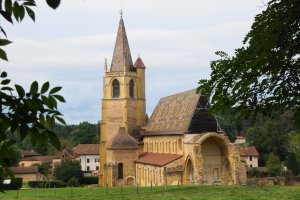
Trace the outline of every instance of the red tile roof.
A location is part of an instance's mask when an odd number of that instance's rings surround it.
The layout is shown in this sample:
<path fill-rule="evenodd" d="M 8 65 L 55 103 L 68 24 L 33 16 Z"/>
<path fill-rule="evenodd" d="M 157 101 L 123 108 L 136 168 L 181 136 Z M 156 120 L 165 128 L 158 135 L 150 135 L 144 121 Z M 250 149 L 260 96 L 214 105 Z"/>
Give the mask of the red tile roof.
<path fill-rule="evenodd" d="M 174 154 L 155 153 L 154 153 L 146 153 L 142 155 L 134 162 L 139 163 L 153 165 L 160 166 L 164 166 L 182 157 L 182 155 Z"/>
<path fill-rule="evenodd" d="M 68 158 L 73 159 L 79 156 L 78 155 L 75 151 L 71 150 L 73 149 L 66 149 L 68 148 L 64 149 L 55 155 L 56 157 L 61 159 L 64 158 Z"/>
<path fill-rule="evenodd" d="M 77 153 L 79 155 L 99 155 L 100 148 L 100 144 L 80 144 L 76 146 L 73 149 L 73 151 Z"/>
<path fill-rule="evenodd" d="M 38 169 L 35 165 L 34 167 L 10 167 L 9 169 L 15 174 L 27 174 L 38 173 Z"/>
<path fill-rule="evenodd" d="M 141 58 L 139 56 L 134 65 L 135 68 L 146 68 Z"/>
<path fill-rule="evenodd" d="M 256 149 L 255 147 L 240 147 L 240 156 L 244 157 L 247 156 L 257 156 L 258 158 L 259 154 Z"/>
<path fill-rule="evenodd" d="M 32 156 L 30 157 L 26 157 L 21 159 L 21 161 L 39 161 L 43 163 L 49 163 L 53 161 L 53 159 L 58 158 L 55 156 Z"/>
<path fill-rule="evenodd" d="M 20 150 L 21 156 L 24 157 L 36 156 L 40 156 L 41 154 L 31 151 L 24 150 Z"/>

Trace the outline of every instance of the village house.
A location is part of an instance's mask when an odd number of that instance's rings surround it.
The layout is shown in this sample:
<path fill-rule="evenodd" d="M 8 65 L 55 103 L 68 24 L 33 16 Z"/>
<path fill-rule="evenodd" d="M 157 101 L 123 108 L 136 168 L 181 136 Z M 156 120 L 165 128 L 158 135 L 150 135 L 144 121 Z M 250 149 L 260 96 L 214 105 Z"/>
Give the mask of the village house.
<path fill-rule="evenodd" d="M 98 175 L 99 165 L 99 144 L 79 144 L 73 148 L 73 151 L 78 155 L 78 159 L 76 159 L 80 161 L 80 163 L 82 171 L 89 171 L 92 173 L 90 174 L 94 176 Z"/>
<path fill-rule="evenodd" d="M 254 167 L 258 167 L 258 162 L 259 154 L 256 149 L 256 148 L 252 146 L 250 147 L 240 147 L 240 153 L 241 159 L 245 160 L 247 164 L 247 167 L 251 167 L 250 168 Z"/>

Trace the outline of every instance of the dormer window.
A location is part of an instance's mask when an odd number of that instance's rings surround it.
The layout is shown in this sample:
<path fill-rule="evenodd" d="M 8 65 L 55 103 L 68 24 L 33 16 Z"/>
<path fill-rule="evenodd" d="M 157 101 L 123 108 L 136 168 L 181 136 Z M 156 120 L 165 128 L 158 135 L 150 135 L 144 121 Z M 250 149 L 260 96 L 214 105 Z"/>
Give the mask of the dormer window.
<path fill-rule="evenodd" d="M 118 98 L 120 94 L 120 85 L 118 80 L 116 79 L 115 79 L 112 84 L 113 90 L 113 98 Z"/>
<path fill-rule="evenodd" d="M 129 87 L 130 98 L 134 98 L 134 82 L 131 78 L 130 82 Z"/>

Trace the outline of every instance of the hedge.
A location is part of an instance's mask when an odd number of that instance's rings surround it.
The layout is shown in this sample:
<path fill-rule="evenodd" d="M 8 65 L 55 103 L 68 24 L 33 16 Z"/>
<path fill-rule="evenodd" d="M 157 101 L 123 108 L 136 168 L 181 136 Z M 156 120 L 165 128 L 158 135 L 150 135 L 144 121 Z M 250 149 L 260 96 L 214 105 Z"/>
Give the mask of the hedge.
<path fill-rule="evenodd" d="M 79 182 L 82 184 L 98 184 L 98 176 L 92 176 L 90 177 L 83 177 L 81 181 Z"/>
<path fill-rule="evenodd" d="M 65 187 L 68 185 L 64 182 L 59 180 L 53 180 L 51 181 L 29 181 L 28 183 L 29 187 L 34 188 L 43 188 L 47 187 L 48 188 L 52 188 L 56 187 L 57 188 Z"/>
<path fill-rule="evenodd" d="M 4 190 L 16 190 L 22 188 L 23 180 L 23 178 L 15 178 L 11 179 L 11 180 L 10 184 L 6 184 L 0 183 L 0 188 Z"/>

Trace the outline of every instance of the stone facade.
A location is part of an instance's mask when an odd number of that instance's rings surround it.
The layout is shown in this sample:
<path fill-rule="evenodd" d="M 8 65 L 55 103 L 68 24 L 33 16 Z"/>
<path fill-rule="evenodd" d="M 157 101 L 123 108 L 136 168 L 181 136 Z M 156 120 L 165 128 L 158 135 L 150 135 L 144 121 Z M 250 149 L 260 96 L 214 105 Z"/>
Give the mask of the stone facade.
<path fill-rule="evenodd" d="M 163 98 L 162 97 L 145 127 L 145 108 L 146 104 L 145 95 L 145 66 L 139 57 L 133 66 L 123 19 L 121 18 L 111 67 L 109 72 L 105 66 L 103 90 L 102 109 L 100 160 L 99 185 L 117 186 L 124 185 L 155 186 L 185 184 L 220 184 L 229 185 L 236 184 L 246 175 L 245 166 L 240 160 L 238 144 L 230 143 L 227 136 L 221 131 L 215 118 L 208 114 L 209 104 L 204 95 L 197 94 L 195 90 L 190 90 Z M 141 136 L 136 141 L 132 136 L 134 131 L 142 129 Z"/>

